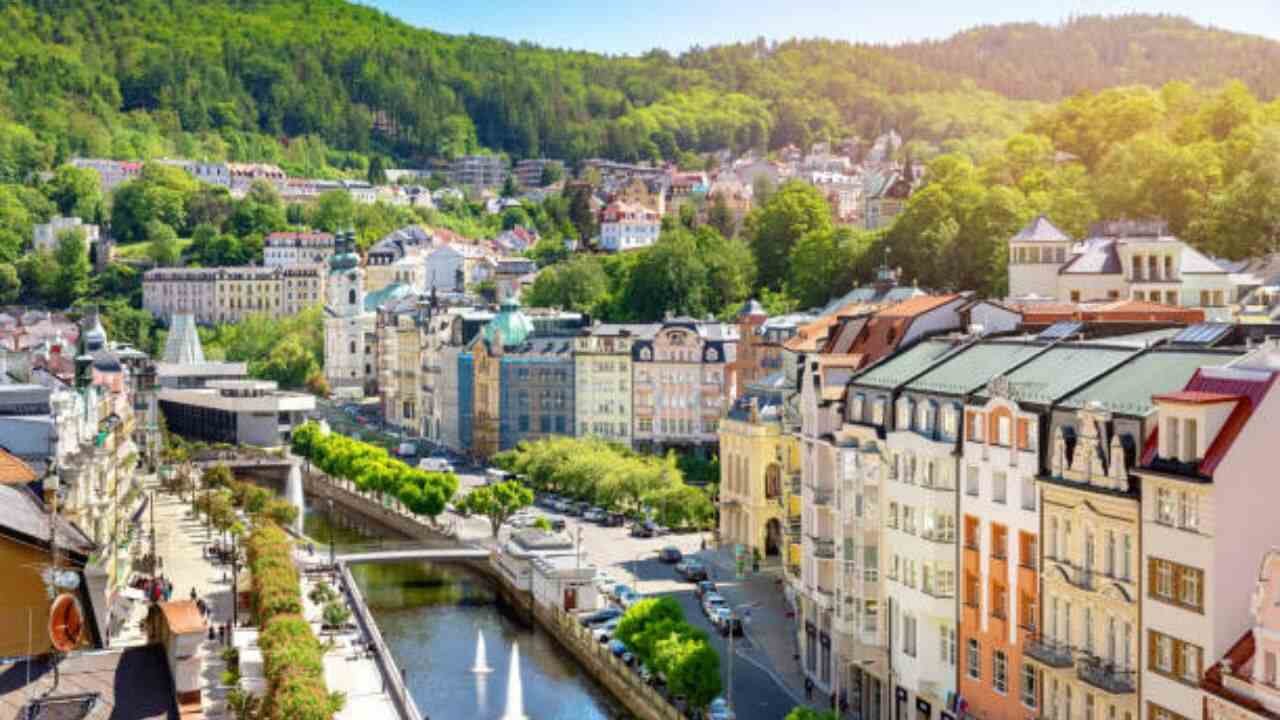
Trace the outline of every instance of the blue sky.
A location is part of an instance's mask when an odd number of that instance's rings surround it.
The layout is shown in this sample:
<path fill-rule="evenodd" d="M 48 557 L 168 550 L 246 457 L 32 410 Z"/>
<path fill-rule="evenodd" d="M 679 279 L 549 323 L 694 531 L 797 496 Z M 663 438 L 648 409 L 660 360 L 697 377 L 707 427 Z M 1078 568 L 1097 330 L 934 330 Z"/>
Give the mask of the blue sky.
<path fill-rule="evenodd" d="M 1029 20 L 1052 23 L 1076 14 L 1111 14 L 1129 12 L 1160 12 L 1183 15 L 1203 24 L 1280 39 L 1280 0 L 1131 0 L 1125 3 L 1108 0 L 903 0 L 650 0 L 643 2 L 611 2 L 607 0 L 555 0 L 545 3 L 492 0 L 362 0 L 412 24 L 454 34 L 473 33 L 534 42 L 550 46 L 632 55 L 659 46 L 677 53 L 693 45 L 709 45 L 764 37 L 775 39 L 818 36 L 868 42 L 887 42 L 944 37 L 973 25 Z"/>

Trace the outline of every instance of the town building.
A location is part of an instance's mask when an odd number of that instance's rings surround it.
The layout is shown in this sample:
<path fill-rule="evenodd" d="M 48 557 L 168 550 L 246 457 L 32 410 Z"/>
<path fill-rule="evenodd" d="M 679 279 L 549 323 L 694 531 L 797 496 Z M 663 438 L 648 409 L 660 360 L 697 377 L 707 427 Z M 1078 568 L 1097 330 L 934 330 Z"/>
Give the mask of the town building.
<path fill-rule="evenodd" d="M 517 162 L 514 168 L 514 175 L 520 187 L 525 188 L 538 188 L 544 186 L 543 179 L 545 168 L 552 167 L 563 176 L 564 167 L 562 162 L 558 160 L 539 158 L 527 158 Z"/>
<path fill-rule="evenodd" d="M 1261 576 L 1252 561 L 1256 551 L 1280 546 L 1280 534 L 1273 523 L 1255 521 L 1259 509 L 1275 499 L 1279 491 L 1271 482 L 1261 482 L 1280 419 L 1280 344 L 1270 340 L 1230 363 L 1205 363 L 1188 381 L 1154 396 L 1153 434 L 1144 445 L 1137 471 L 1142 485 L 1140 582 L 1142 674 L 1140 680 L 1144 717 L 1203 718 L 1273 717 L 1280 709 L 1275 693 L 1276 642 L 1267 626 L 1274 620 L 1273 550 L 1264 561 Z M 1242 655 L 1252 643 L 1253 660 Z M 1216 659 L 1226 657 L 1228 664 L 1215 667 Z M 1252 614 L 1254 629 L 1246 631 Z"/>
<path fill-rule="evenodd" d="M 657 242 L 661 229 L 661 219 L 657 212 L 647 208 L 615 201 L 604 208 L 600 220 L 600 249 L 610 253 L 645 248 Z"/>
<path fill-rule="evenodd" d="M 801 327 L 815 320 L 815 316 L 808 313 L 793 313 L 770 318 L 758 301 L 751 299 L 740 309 L 736 318 L 739 339 L 733 371 L 737 382 L 742 387 L 762 380 L 782 370 L 785 351 L 784 344 L 798 333 Z"/>
<path fill-rule="evenodd" d="M 1276 608 L 1280 606 L 1280 550 L 1273 548 L 1266 552 L 1255 575 L 1254 588 L 1250 595 L 1230 599 L 1234 602 L 1247 601 L 1249 628 L 1224 654 L 1208 656 L 1220 659 L 1215 662 L 1205 662 L 1202 681 L 1203 713 L 1190 716 L 1207 720 L 1273 720 L 1280 716 L 1280 694 L 1276 674 L 1277 656 L 1280 652 L 1276 638 L 1280 636 L 1280 618 Z M 1176 720 L 1183 716 L 1166 709 L 1154 699 L 1147 704 L 1151 709 L 1150 717 L 1160 720 Z"/>
<path fill-rule="evenodd" d="M 496 187 L 503 184 L 508 174 L 508 166 L 507 159 L 500 155 L 470 155 L 459 157 L 452 161 L 448 172 L 451 184 L 455 185 L 482 188 Z"/>
<path fill-rule="evenodd" d="M 397 229 L 385 236 L 368 249 L 365 257 L 364 274 L 365 292 L 373 293 L 396 283 L 401 283 L 419 291 L 430 289 L 426 279 L 427 270 L 423 260 L 432 250 L 435 240 L 431 233 L 421 226 L 411 225 Z"/>
<path fill-rule="evenodd" d="M 433 442 L 458 452 L 468 452 L 472 444 L 472 424 L 474 405 L 475 373 L 470 347 L 475 339 L 494 318 L 495 314 L 486 310 L 466 306 L 449 308 L 429 335 L 423 354 L 424 374 L 423 400 L 420 404 L 428 418 L 425 436 Z"/>
<path fill-rule="evenodd" d="M 577 423 L 576 435 L 580 437 L 598 437 L 630 446 L 632 441 L 633 419 L 632 409 L 633 345 L 637 338 L 651 337 L 655 327 L 651 325 L 597 324 L 583 330 L 574 340 L 573 354 L 575 369 L 575 412 Z"/>
<path fill-rule="evenodd" d="M 712 321 L 698 321 L 688 318 L 668 318 L 659 325 L 651 337 L 639 338 L 633 343 L 633 444 L 639 449 L 660 452 L 673 448 L 710 452 L 718 440 L 718 422 L 737 396 L 737 388 L 732 371 L 738 339 L 736 326 Z"/>
<path fill-rule="evenodd" d="M 361 396 L 374 379 L 373 359 L 375 315 L 367 310 L 364 286 L 364 274 L 349 235 L 343 234 L 338 237 L 334 255 L 330 258 L 326 283 L 325 321 L 325 374 L 332 393 L 341 396 Z"/>
<path fill-rule="evenodd" d="M 499 304 L 511 298 L 519 298 L 523 290 L 531 285 L 536 278 L 538 271 L 537 263 L 529 257 L 500 257 L 495 260 L 492 278 L 495 288 L 496 300 Z"/>
<path fill-rule="evenodd" d="M 264 265 L 268 267 L 279 266 L 314 265 L 325 265 L 335 252 L 335 242 L 333 234 L 322 232 L 273 232 L 265 238 L 263 251 Z"/>
<path fill-rule="evenodd" d="M 491 272 L 488 263 L 492 257 L 492 252 L 483 247 L 459 242 L 451 242 L 440 245 L 429 251 L 426 257 L 426 268 L 425 287 L 427 291 L 436 290 L 442 292 L 464 292 L 470 287 L 490 278 Z"/>
<path fill-rule="evenodd" d="M 835 223 L 852 224 L 860 220 L 864 209 L 863 202 L 864 183 L 861 178 L 841 172 L 823 171 L 814 170 L 804 173 L 802 179 L 819 190 L 828 201 Z"/>
<path fill-rule="evenodd" d="M 791 390 L 783 373 L 777 372 L 764 380 L 746 385 L 743 394 L 736 400 L 719 426 L 720 478 L 720 543 L 734 546 L 737 557 L 774 564 L 783 561 L 789 545 L 785 529 L 793 515 L 791 506 L 793 501 L 799 511 L 800 455 L 798 438 L 790 432 L 799 422 L 796 406 L 788 402 Z"/>
<path fill-rule="evenodd" d="M 243 197 L 255 182 L 263 182 L 269 185 L 278 192 L 283 193 L 287 190 L 288 180 L 287 174 L 277 166 L 272 164 L 258 163 L 228 163 L 228 172 L 230 177 L 229 188 L 233 197 Z"/>
<path fill-rule="evenodd" d="M 92 254 L 94 247 L 100 242 L 100 229 L 98 225 L 84 222 L 78 217 L 64 217 L 58 216 L 50 219 L 48 223 L 37 224 L 33 226 L 33 248 L 37 251 L 45 251 L 52 252 L 56 250 L 62 234 L 69 231 L 80 231 L 88 249 Z"/>
<path fill-rule="evenodd" d="M 158 268 L 147 271 L 143 277 L 143 307 L 161 320 L 175 314 L 191 314 L 200 323 L 235 323 L 253 315 L 288 316 L 320 304 L 325 296 L 325 271 L 319 266 L 278 266 L 268 267 L 243 266 L 208 268 Z"/>
<path fill-rule="evenodd" d="M 1241 293 L 1243 279 L 1234 275 L 1227 265 L 1204 255 L 1170 233 L 1163 222 L 1112 221 L 1095 224 L 1087 238 L 1076 242 L 1041 216 L 1009 240 L 1009 289 L 1012 297 L 1045 297 L 1070 302 L 1109 300 L 1135 300 L 1174 306 L 1202 309 L 1209 320 L 1228 320 Z"/>
<path fill-rule="evenodd" d="M 865 206 L 862 212 L 864 229 L 872 230 L 888 227 L 903 210 L 914 188 L 914 180 L 910 169 L 902 171 L 895 170 L 883 171 L 871 170 L 863 174 L 864 186 L 862 194 Z"/>
<path fill-rule="evenodd" d="M 106 195 L 110 194 L 120 185 L 141 175 L 143 164 L 139 162 L 121 161 L 96 158 L 72 158 L 71 163 L 74 167 L 91 169 L 97 172 L 100 180 L 102 193 Z"/>
<path fill-rule="evenodd" d="M 315 397 L 309 394 L 279 391 L 276 382 L 256 380 L 210 380 L 200 388 L 162 388 L 159 392 L 159 405 L 170 431 L 189 440 L 273 448 L 287 445 L 292 428 L 304 421 L 306 413 L 315 409 Z"/>
<path fill-rule="evenodd" d="M 535 440 L 553 435 L 573 435 L 575 431 L 575 370 L 573 353 L 574 337 L 585 324 L 582 316 L 574 314 L 543 315 L 540 329 L 515 300 L 509 300 L 471 343 L 470 354 L 474 369 L 474 397 L 471 451 L 480 458 L 488 458 L 500 451 L 514 448 L 520 441 Z"/>
<path fill-rule="evenodd" d="M 377 392 L 380 400 L 384 422 L 411 436 L 418 436 L 422 428 L 420 401 L 423 382 L 422 346 L 423 342 L 421 307 L 417 295 L 410 294 L 376 308 L 375 333 L 375 355 L 377 375 Z"/>

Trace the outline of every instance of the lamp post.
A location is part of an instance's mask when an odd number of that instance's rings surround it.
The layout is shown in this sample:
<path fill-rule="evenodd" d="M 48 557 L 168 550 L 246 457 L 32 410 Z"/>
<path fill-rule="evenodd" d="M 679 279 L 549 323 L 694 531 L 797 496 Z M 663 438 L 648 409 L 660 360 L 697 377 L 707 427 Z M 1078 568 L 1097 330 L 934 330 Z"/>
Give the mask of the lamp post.
<path fill-rule="evenodd" d="M 328 516 L 328 529 L 330 552 L 330 567 L 332 571 L 335 566 L 335 551 L 334 528 L 335 519 L 334 512 L 334 502 L 332 498 L 327 498 Z"/>

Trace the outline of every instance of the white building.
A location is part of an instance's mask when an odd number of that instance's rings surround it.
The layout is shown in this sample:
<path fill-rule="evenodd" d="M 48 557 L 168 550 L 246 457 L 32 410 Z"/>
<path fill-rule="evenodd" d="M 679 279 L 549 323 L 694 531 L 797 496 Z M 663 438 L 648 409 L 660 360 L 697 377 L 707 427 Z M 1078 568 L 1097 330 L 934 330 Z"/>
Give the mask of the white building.
<path fill-rule="evenodd" d="M 286 445 L 292 428 L 304 421 L 306 413 L 315 409 L 315 397 L 309 394 L 279 391 L 276 382 L 256 380 L 212 380 L 200 388 L 163 388 L 159 390 L 159 404 L 169 430 L 185 438 L 212 443 L 274 447 Z"/>
<path fill-rule="evenodd" d="M 321 232 L 272 232 L 264 241 L 264 266 L 324 265 L 334 253 L 335 243 L 333 234 Z"/>
<path fill-rule="evenodd" d="M 372 345 L 371 340 L 375 331 L 376 315 L 365 310 L 363 271 L 359 264 L 359 257 L 353 252 L 350 238 L 338 238 L 336 252 L 330 260 L 326 285 L 325 350 L 325 373 L 332 392 L 345 395 L 362 395 L 368 378 L 373 376 Z"/>
<path fill-rule="evenodd" d="M 602 211 L 600 229 L 600 248 L 608 252 L 615 252 L 638 249 L 650 246 L 657 242 L 661 229 L 661 219 L 657 212 L 644 207 L 614 201 Z"/>
<path fill-rule="evenodd" d="M 566 558 L 575 563 L 579 562 L 578 551 L 569 535 L 548 533 L 536 529 L 513 532 L 496 557 L 497 568 L 517 590 L 532 593 L 534 585 L 535 563 L 539 561 L 553 563 L 561 558 Z M 548 564 L 543 572 L 553 576 L 558 574 L 555 564 Z M 550 588 L 544 588 L 543 593 L 549 592 Z M 574 580 L 570 573 L 569 580 Z"/>
<path fill-rule="evenodd" d="M 594 565 L 584 562 L 580 556 L 574 555 L 542 555 L 533 557 L 531 584 L 534 601 L 539 605 L 568 612 L 596 609 L 600 600 L 594 581 L 597 570 Z"/>
<path fill-rule="evenodd" d="M 100 236 L 100 229 L 98 225 L 84 222 L 78 217 L 63 217 L 59 216 L 51 219 L 49 223 L 33 225 L 33 246 L 36 251 L 52 251 L 56 250 L 60 235 L 66 231 L 79 230 L 83 233 L 87 248 L 99 242 Z"/>

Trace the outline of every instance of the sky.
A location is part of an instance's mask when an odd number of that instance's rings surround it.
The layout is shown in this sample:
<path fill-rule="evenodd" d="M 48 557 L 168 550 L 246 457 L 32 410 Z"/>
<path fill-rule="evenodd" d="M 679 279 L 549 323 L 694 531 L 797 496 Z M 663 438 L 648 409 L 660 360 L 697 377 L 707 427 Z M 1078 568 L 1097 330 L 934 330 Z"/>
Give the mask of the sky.
<path fill-rule="evenodd" d="M 972 26 L 1017 21 L 1059 22 L 1073 15 L 1137 12 L 1180 14 L 1203 24 L 1280 39 L 1280 0 L 1131 0 L 1121 3 L 1111 0 L 865 0 L 646 0 L 642 2 L 611 2 L 607 0 L 557 0 L 542 3 L 495 0 L 362 0 L 414 25 L 452 34 L 473 33 L 561 48 L 581 49 L 612 54 L 639 54 L 657 46 L 677 53 L 697 44 L 703 46 L 750 40 L 760 36 L 780 40 L 796 37 L 822 37 L 862 42 L 888 43 L 945 37 Z"/>

